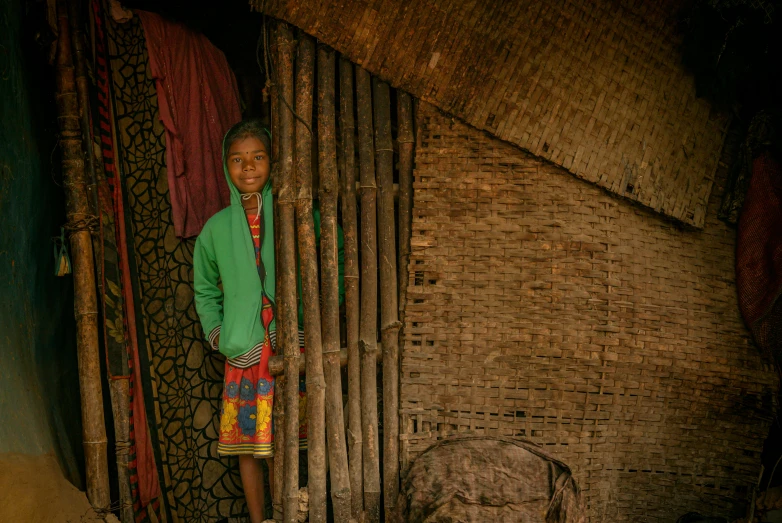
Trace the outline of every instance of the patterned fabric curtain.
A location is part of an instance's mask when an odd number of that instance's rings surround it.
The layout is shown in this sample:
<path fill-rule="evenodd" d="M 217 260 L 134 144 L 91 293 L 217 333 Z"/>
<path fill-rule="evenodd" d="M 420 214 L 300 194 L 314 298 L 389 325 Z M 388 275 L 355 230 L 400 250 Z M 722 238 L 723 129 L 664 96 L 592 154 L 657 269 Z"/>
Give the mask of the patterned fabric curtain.
<path fill-rule="evenodd" d="M 131 288 L 127 308 L 133 314 L 137 340 L 137 359 L 142 390 L 133 392 L 143 396 L 160 490 L 159 502 L 151 505 L 156 518 L 165 521 L 214 522 L 241 515 L 246 512 L 235 460 L 220 459 L 217 454 L 219 401 L 224 363 L 222 356 L 213 354 L 206 345 L 193 302 L 192 263 L 193 240 L 179 240 L 174 233 L 165 160 L 165 132 L 159 116 L 155 85 L 150 73 L 143 29 L 137 17 L 126 23 L 118 24 L 105 19 L 109 65 L 106 81 L 111 94 L 112 126 L 106 128 L 102 140 L 113 140 L 116 156 L 113 160 L 118 183 L 120 211 L 126 234 L 128 284 Z M 137 494 L 135 510 L 137 521 L 153 521 Z M 135 427 L 137 438 L 146 427 Z"/>

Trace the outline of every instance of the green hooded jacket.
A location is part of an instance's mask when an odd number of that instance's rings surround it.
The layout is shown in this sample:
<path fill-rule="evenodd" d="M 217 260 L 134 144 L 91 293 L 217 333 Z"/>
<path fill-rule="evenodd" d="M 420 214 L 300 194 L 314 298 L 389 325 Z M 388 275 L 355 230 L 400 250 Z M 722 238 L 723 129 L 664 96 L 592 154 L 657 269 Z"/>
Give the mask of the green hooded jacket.
<path fill-rule="evenodd" d="M 256 265 L 255 251 L 239 191 L 232 182 L 225 166 L 225 147 L 223 165 L 230 192 L 231 204 L 208 220 L 196 241 L 193 255 L 195 303 L 204 333 L 212 344 L 219 333 L 219 351 L 229 358 L 236 358 L 264 341 L 266 332 L 261 322 L 262 299 L 264 295 L 275 304 L 274 220 L 271 177 L 261 192 L 264 230 L 261 256 L 266 273 L 262 282 Z M 342 229 L 338 228 L 339 300 L 341 305 L 344 298 L 344 255 Z M 301 280 L 299 274 L 298 290 L 299 327 L 303 326 L 303 314 Z M 313 214 L 317 243 L 320 239 L 320 215 L 318 207 L 314 205 Z M 277 330 L 274 319 L 269 326 L 269 332 Z"/>

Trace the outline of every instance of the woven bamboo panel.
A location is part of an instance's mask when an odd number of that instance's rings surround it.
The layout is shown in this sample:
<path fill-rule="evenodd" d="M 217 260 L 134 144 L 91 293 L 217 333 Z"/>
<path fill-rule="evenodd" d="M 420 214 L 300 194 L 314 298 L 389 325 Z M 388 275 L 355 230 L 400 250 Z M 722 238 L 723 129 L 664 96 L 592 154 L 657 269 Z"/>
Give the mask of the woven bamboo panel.
<path fill-rule="evenodd" d="M 690 510 L 727 515 L 743 501 L 758 476 L 762 446 L 770 424 L 778 384 L 771 368 L 763 363 L 739 317 L 733 278 L 734 232 L 715 218 L 721 188 L 712 196 L 703 230 L 687 230 L 566 174 L 564 170 L 446 116 L 423 102 L 418 111 L 413 232 L 401 380 L 402 437 L 412 457 L 443 436 L 463 432 L 525 437 L 543 445 L 572 467 L 585 494 L 591 522 L 670 522 Z"/>
<path fill-rule="evenodd" d="M 376 75 L 478 128 L 521 147 L 615 193 L 694 226 L 701 228 L 724 135 L 725 118 L 711 113 L 708 103 L 695 98 L 694 82 L 679 65 L 678 38 L 674 31 L 677 1 L 648 2 L 629 0 L 595 2 L 586 0 L 531 1 L 366 0 L 305 2 L 301 0 L 250 0 L 255 9 L 292 22 Z"/>

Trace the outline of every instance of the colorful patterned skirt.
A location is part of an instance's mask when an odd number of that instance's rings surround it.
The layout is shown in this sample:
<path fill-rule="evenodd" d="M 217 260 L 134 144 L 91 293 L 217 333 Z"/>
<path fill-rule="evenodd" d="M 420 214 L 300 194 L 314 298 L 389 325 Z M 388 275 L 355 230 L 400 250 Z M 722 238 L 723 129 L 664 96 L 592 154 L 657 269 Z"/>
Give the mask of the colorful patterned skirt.
<path fill-rule="evenodd" d="M 267 334 L 260 352 L 260 358 L 258 362 L 244 368 L 233 365 L 230 359 L 226 361 L 220 421 L 220 432 L 218 450 L 219 455 L 252 455 L 259 459 L 274 456 L 274 430 L 272 414 L 275 391 L 275 379 L 269 374 L 268 365 L 269 357 L 274 354 L 272 340 L 268 332 L 268 326 L 273 316 L 271 304 L 265 298 L 261 315 Z M 307 437 L 305 377 L 299 376 L 299 446 L 306 449 Z"/>

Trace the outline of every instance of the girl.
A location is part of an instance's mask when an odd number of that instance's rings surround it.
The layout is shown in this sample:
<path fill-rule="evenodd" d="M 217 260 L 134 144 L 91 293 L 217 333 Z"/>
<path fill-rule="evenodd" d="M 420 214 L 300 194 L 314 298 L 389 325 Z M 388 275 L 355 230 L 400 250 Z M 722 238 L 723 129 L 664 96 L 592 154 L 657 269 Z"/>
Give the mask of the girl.
<path fill-rule="evenodd" d="M 272 411 L 275 381 L 268 371 L 268 359 L 275 349 L 275 268 L 272 195 L 270 177 L 270 142 L 268 132 L 259 122 L 250 120 L 238 123 L 229 130 L 223 142 L 224 169 L 231 196 L 231 205 L 214 215 L 206 224 L 196 242 L 194 253 L 194 282 L 196 307 L 205 333 L 213 349 L 218 350 L 226 356 L 218 451 L 221 456 L 239 455 L 240 474 L 252 523 L 260 523 L 264 518 L 264 485 L 261 464 L 256 458 L 266 458 L 269 466 L 270 488 L 273 484 L 271 460 L 273 449 Z M 303 380 L 300 381 L 300 448 L 306 445 Z M 316 232 L 319 227 L 316 213 Z M 302 333 L 298 336 L 302 347 Z"/>

